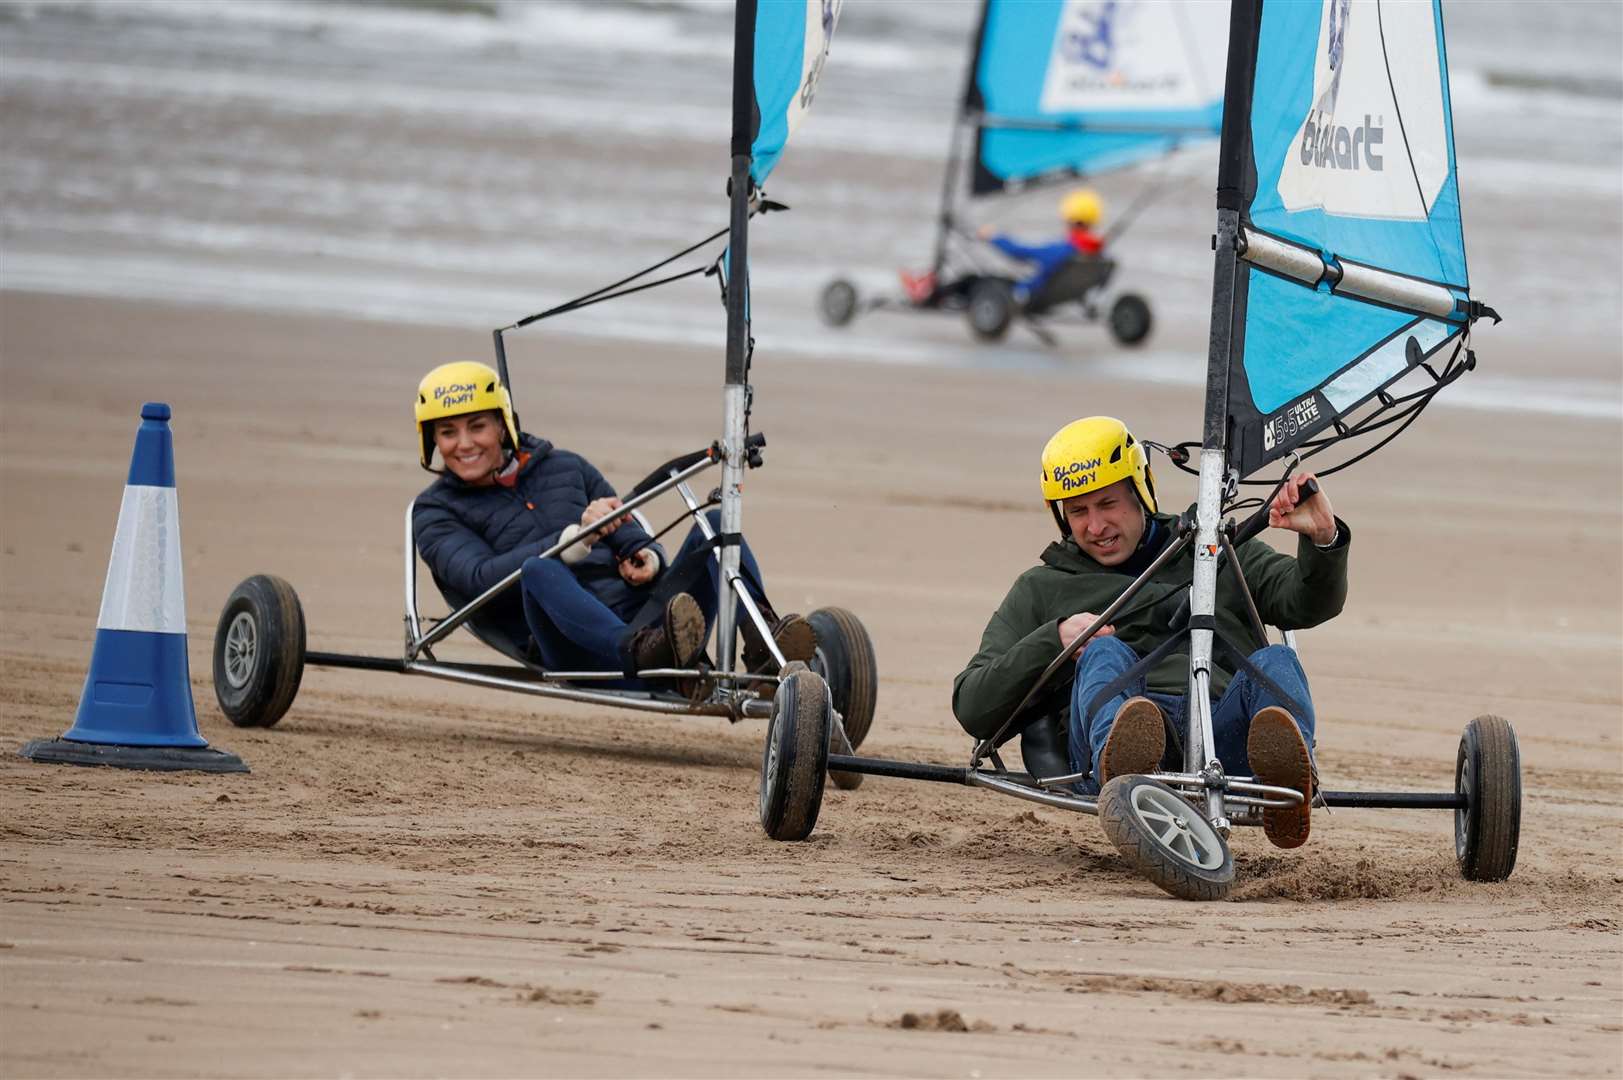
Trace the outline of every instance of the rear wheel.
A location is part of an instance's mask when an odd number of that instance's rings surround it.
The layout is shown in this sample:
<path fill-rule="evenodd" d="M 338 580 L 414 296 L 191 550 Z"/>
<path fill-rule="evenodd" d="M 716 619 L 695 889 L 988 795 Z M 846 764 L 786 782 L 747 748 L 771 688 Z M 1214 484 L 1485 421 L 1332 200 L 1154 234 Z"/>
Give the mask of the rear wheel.
<path fill-rule="evenodd" d="M 290 583 L 272 575 L 256 575 L 243 581 L 229 596 L 218 623 L 213 646 L 213 679 L 217 700 L 224 715 L 238 727 L 271 727 L 288 711 L 299 689 L 304 665 L 306 634 L 302 606 Z"/>
<path fill-rule="evenodd" d="M 813 831 L 820 809 L 825 782 L 833 708 L 828 688 L 821 677 L 801 663 L 792 661 L 784 670 L 776 692 L 763 755 L 759 804 L 760 821 L 767 835 L 775 840 L 794 841 L 806 838 Z"/>
<path fill-rule="evenodd" d="M 1218 900 L 1225 896 L 1232 885 L 1235 871 L 1228 845 L 1199 811 L 1178 793 L 1158 781 L 1136 774 L 1116 777 L 1105 785 L 1098 799 L 1099 818 L 1107 836 L 1122 855 L 1155 884 L 1176 897 L 1191 900 Z"/>
<path fill-rule="evenodd" d="M 1495 715 L 1478 716 L 1466 726 L 1459 745 L 1456 768 L 1456 792 L 1466 798 L 1466 806 L 1455 811 L 1455 843 L 1457 860 L 1463 877 L 1476 881 L 1501 881 L 1511 876 L 1518 850 L 1521 809 L 1521 781 L 1518 743 L 1509 721 Z"/>
<path fill-rule="evenodd" d="M 877 692 L 877 673 L 875 653 L 870 636 L 855 614 L 843 608 L 831 607 L 814 610 L 806 617 L 816 633 L 818 645 L 809 667 L 823 677 L 829 688 L 834 709 L 840 716 L 843 729 L 853 751 L 860 746 L 870 729 L 874 717 Z M 862 783 L 862 774 L 836 771 L 829 774 L 835 785 L 843 790 L 853 790 Z"/>
<path fill-rule="evenodd" d="M 855 286 L 847 279 L 835 279 L 826 285 L 819 298 L 819 314 L 825 324 L 834 327 L 843 327 L 852 320 L 856 312 L 858 296 Z"/>
<path fill-rule="evenodd" d="M 1112 334 L 1119 343 L 1126 345 L 1139 345 L 1149 334 L 1153 324 L 1150 308 L 1147 302 L 1138 294 L 1124 293 L 1114 301 L 1109 312 L 1109 326 Z"/>
<path fill-rule="evenodd" d="M 966 313 L 972 332 L 981 340 L 990 342 L 1000 340 L 1006 333 L 1014 317 L 1015 307 L 1012 288 L 1006 280 L 986 278 L 974 283 L 969 292 Z"/>

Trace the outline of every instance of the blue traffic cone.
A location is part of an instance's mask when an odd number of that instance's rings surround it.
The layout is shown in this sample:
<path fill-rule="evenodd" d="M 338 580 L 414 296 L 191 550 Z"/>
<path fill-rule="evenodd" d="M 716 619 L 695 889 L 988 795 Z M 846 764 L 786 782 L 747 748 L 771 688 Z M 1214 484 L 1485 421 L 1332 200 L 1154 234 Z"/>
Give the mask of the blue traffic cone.
<path fill-rule="evenodd" d="M 20 751 L 24 757 L 45 762 L 110 765 L 141 769 L 246 772 L 248 767 L 235 755 L 210 749 L 198 728 L 190 686 L 177 499 L 169 405 L 149 402 L 143 406 L 105 584 L 92 659 L 74 724 L 60 739 L 31 741 Z"/>

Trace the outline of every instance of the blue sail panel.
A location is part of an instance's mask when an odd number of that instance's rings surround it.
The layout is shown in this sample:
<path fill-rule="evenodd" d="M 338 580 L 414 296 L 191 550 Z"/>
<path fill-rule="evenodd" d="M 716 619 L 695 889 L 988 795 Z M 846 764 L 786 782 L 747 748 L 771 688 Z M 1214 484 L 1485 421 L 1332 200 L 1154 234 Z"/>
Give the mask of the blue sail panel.
<path fill-rule="evenodd" d="M 779 160 L 790 137 L 811 105 L 825 64 L 843 0 L 760 0 L 757 10 L 754 43 L 754 79 L 757 129 L 752 144 L 751 175 L 757 185 L 762 185 Z"/>
<path fill-rule="evenodd" d="M 1289 451 L 1307 439 L 1323 434 L 1334 422 L 1390 386 L 1459 338 L 1465 327 L 1448 319 L 1422 316 L 1336 294 L 1324 287 L 1313 288 L 1255 268 L 1247 268 L 1246 303 L 1242 328 L 1245 356 L 1267 358 L 1266 362 L 1248 362 L 1238 374 L 1240 386 L 1231 386 L 1231 457 L 1250 465 L 1246 472 Z"/>
<path fill-rule="evenodd" d="M 1218 135 L 1222 109 L 1222 73 L 1215 57 L 1221 56 L 1228 28 L 1224 5 L 1183 0 L 987 0 L 968 104 L 978 129 L 974 192 L 980 194 L 1055 175 L 1085 175 L 1126 167 L 1167 153 L 1185 142 Z"/>

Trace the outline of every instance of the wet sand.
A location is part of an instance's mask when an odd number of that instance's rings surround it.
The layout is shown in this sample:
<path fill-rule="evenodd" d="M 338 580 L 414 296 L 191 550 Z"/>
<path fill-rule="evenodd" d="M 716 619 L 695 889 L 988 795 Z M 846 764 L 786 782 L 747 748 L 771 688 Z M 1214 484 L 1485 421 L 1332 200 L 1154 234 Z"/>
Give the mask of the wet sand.
<path fill-rule="evenodd" d="M 1352 596 L 1344 616 L 1301 641 L 1320 716 L 1320 765 L 1331 788 L 1447 790 L 1462 725 L 1482 712 L 1508 716 L 1520 735 L 1527 798 L 1517 872 L 1502 885 L 1464 883 L 1453 866 L 1451 814 L 1346 810 L 1317 815 L 1307 848 L 1279 853 L 1254 829 L 1235 834 L 1239 881 L 1228 903 L 1179 903 L 1126 869 L 1092 820 L 963 788 L 871 779 L 855 792 L 830 791 L 809 842 L 771 843 L 754 820 L 763 724 L 645 717 L 388 675 L 310 670 L 291 712 L 270 731 L 232 729 L 214 706 L 208 653 L 220 604 L 241 577 L 272 571 L 300 590 L 314 648 L 392 654 L 400 643 L 401 512 L 426 479 L 413 460 L 409 393 L 423 370 L 448 358 L 487 356 L 488 336 L 323 319 L 7 293 L 0 296 L 0 611 L 0 740 L 8 747 L 67 728 L 82 686 L 137 410 L 149 398 L 173 404 L 194 692 L 204 735 L 250 762 L 251 776 L 160 775 L 48 767 L 0 756 L 0 1071 L 9 1076 L 602 1075 L 1608 1075 L 1623 1073 L 1623 745 L 1622 430 L 1611 422 L 1434 407 L 1393 447 L 1324 485 L 1353 531 Z M 1048 433 L 1079 414 L 1111 411 L 1162 442 L 1198 435 L 1199 391 L 1091 379 L 1084 367 L 1014 374 L 775 359 L 764 337 L 755 372 L 755 427 L 768 434 L 767 468 L 748 477 L 745 524 L 780 609 L 847 605 L 874 635 L 883 683 L 869 752 L 958 764 L 969 751 L 947 708 L 950 683 L 1012 577 L 1035 560 L 1052 528 L 1035 495 L 1035 456 Z M 718 434 L 720 356 L 670 347 L 562 344 L 540 334 L 514 342 L 515 389 L 526 427 L 591 457 L 622 490 L 659 462 Z M 1193 479 L 1162 472 L 1164 502 L 1186 505 Z M 1487 329 L 1478 341 L 1486 371 L 1496 362 Z"/>

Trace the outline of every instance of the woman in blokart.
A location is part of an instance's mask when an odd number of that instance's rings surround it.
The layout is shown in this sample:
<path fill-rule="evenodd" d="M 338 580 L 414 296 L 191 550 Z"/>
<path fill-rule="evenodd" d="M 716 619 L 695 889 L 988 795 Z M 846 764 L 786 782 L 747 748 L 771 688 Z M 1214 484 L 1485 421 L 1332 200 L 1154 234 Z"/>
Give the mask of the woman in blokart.
<path fill-rule="evenodd" d="M 636 671 L 665 667 L 690 668 L 701 655 L 717 609 L 719 569 L 707 551 L 701 554 L 711 587 L 672 595 L 649 626 L 631 629 L 669 565 L 662 549 L 630 515 L 618 516 L 554 558 L 540 559 L 539 554 L 620 507 L 621 501 L 599 471 L 585 458 L 517 429 L 509 394 L 492 367 L 466 360 L 436 367 L 420 381 L 415 407 L 421 465 L 440 476 L 413 503 L 412 526 L 417 549 L 449 603 L 461 607 L 519 568 L 521 587 L 493 599 L 472 618 L 476 628 L 523 649 L 529 659 L 550 671 Z M 744 543 L 739 569 L 785 660 L 811 660 L 817 645 L 812 627 L 797 614 L 778 618 L 767 603 L 757 561 Z M 767 673 L 775 663 L 749 618 L 738 619 L 746 644 L 741 658 L 750 672 Z M 677 558 L 699 549 L 705 538 L 695 525 Z"/>

